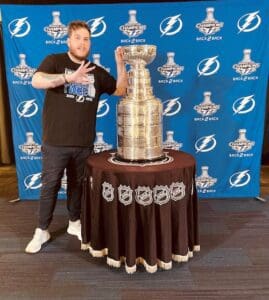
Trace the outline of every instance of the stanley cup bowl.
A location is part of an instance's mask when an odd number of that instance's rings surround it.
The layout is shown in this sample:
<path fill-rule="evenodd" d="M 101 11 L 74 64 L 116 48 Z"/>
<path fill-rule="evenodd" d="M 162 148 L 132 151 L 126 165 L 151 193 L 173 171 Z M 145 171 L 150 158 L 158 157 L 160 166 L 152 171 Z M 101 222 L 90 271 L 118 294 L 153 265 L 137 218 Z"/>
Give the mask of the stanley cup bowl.
<path fill-rule="evenodd" d="M 152 62 L 156 56 L 156 46 L 154 45 L 131 45 L 129 46 L 124 46 L 122 47 L 123 51 L 123 58 L 126 63 L 131 64 L 137 63 L 142 61 L 146 64 L 148 64 Z"/>
<path fill-rule="evenodd" d="M 160 160 L 164 157 L 162 146 L 162 104 L 160 100 L 154 97 L 152 90 L 149 70 L 145 68 L 145 65 L 151 63 L 154 59 L 156 55 L 156 46 L 152 45 L 132 45 L 122 47 L 124 61 L 129 64 L 131 68 L 128 73 L 128 80 L 127 95 L 118 102 L 117 109 L 117 158 L 121 160 L 140 162 Z"/>

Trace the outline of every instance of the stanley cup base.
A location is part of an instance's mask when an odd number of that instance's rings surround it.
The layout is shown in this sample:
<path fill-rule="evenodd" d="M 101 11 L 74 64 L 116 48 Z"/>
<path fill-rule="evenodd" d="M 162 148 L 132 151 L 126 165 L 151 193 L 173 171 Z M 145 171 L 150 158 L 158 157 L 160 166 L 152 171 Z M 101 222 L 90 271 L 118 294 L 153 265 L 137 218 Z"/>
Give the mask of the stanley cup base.
<path fill-rule="evenodd" d="M 162 150 L 163 149 L 159 149 L 156 145 L 156 147 L 145 147 L 141 148 L 135 147 L 118 147 L 118 150 L 115 156 L 117 160 L 127 162 L 144 163 L 161 161 L 161 160 L 165 159 L 165 155 Z"/>

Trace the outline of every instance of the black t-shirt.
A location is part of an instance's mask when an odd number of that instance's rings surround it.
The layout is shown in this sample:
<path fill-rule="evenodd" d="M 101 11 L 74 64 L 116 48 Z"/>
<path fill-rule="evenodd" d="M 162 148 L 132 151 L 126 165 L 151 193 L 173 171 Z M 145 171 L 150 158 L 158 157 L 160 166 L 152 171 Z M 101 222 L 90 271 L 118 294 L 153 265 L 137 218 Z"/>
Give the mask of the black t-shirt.
<path fill-rule="evenodd" d="M 92 146 L 95 138 L 96 112 L 97 114 L 98 102 L 101 94 L 106 93 L 110 95 L 116 91 L 116 80 L 104 69 L 91 62 L 89 67 L 96 67 L 88 73 L 90 84 L 85 85 L 73 83 L 67 84 L 54 88 L 48 89 L 46 92 L 45 101 L 43 109 L 43 143 L 60 146 L 80 146 L 85 147 Z M 80 65 L 73 62 L 66 53 L 50 55 L 46 57 L 37 70 L 38 71 L 51 74 L 70 73 L 74 72 Z"/>

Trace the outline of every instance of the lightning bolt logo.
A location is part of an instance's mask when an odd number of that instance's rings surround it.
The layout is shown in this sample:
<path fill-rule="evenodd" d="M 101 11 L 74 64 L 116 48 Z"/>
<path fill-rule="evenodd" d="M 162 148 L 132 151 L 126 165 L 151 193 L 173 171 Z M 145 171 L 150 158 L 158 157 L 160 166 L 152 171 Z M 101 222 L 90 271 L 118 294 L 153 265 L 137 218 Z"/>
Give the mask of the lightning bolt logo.
<path fill-rule="evenodd" d="M 28 17 L 23 17 L 25 18 L 16 19 L 10 22 L 8 26 L 9 30 L 10 33 L 12 37 L 22 37 L 26 36 L 29 32 L 31 28 L 30 23 L 27 21 Z"/>
<path fill-rule="evenodd" d="M 100 17 L 88 20 L 87 23 L 89 26 L 91 30 L 91 36 L 93 37 L 97 37 L 103 35 L 106 30 L 107 26 L 104 20 L 103 21 L 104 17 L 105 16 Z"/>
<path fill-rule="evenodd" d="M 198 74 L 199 72 L 199 76 L 209 76 L 214 74 L 219 70 L 220 64 L 218 60 L 217 61 L 218 56 L 213 56 L 215 57 L 207 58 L 203 59 L 198 65 L 197 68 Z M 214 64 L 215 66 L 215 68 L 211 68 Z M 208 70 L 213 69 L 210 71 Z"/>
<path fill-rule="evenodd" d="M 163 115 L 166 116 L 172 116 L 176 114 L 180 111 L 181 107 L 181 103 L 178 100 L 181 98 L 179 97 L 176 98 L 167 100 L 163 104 L 165 108 L 163 112 Z"/>
<path fill-rule="evenodd" d="M 162 34 L 161 37 L 165 35 L 170 36 L 177 34 L 182 29 L 183 25 L 183 23 L 180 17 L 182 15 L 180 14 L 177 15 L 168 17 L 163 20 L 160 25 L 160 30 Z M 178 23 L 178 26 L 176 27 L 174 25 Z M 172 32 L 172 30 L 175 27 L 175 28 Z"/>
<path fill-rule="evenodd" d="M 107 113 L 108 115 L 109 110 L 109 106 L 107 102 L 107 99 L 103 99 L 105 100 L 99 100 L 98 106 L 97 117 L 102 117 L 106 115 Z"/>
<path fill-rule="evenodd" d="M 27 176 L 24 181 L 24 184 L 26 188 L 26 190 L 31 189 L 39 189 L 41 187 L 42 183 L 40 181 L 38 184 L 38 180 L 39 181 L 41 177 L 41 173 L 35 173 L 37 174 L 32 174 Z"/>
<path fill-rule="evenodd" d="M 249 112 L 253 110 L 255 106 L 255 101 L 253 97 L 255 96 L 253 95 L 248 96 L 242 97 L 238 99 L 234 102 L 233 107 L 234 115 L 237 114 L 244 114 Z M 246 107 L 247 105 L 247 109 Z"/>
<path fill-rule="evenodd" d="M 19 118 L 24 117 L 31 117 L 37 113 L 38 109 L 38 107 L 36 103 L 35 104 L 35 99 L 31 99 L 31 100 L 24 101 L 19 104 L 17 108 L 17 112 L 19 116 Z"/>
<path fill-rule="evenodd" d="M 257 11 L 243 15 L 239 20 L 238 19 L 237 26 L 239 30 L 238 34 L 242 32 L 250 32 L 255 30 L 260 26 L 261 22 L 261 17 L 258 15 L 259 11 Z M 249 26 L 253 23 L 255 24 L 253 26 Z M 256 22 L 252 22 L 255 20 L 256 20 Z"/>
<path fill-rule="evenodd" d="M 243 171 L 234 173 L 230 178 L 229 180 L 230 186 L 230 188 L 235 187 L 240 187 L 244 186 L 248 184 L 251 178 L 249 174 L 248 175 L 249 170 L 245 170 Z M 245 179 L 245 180 L 242 179 L 246 178 Z"/>
<path fill-rule="evenodd" d="M 196 153 L 201 152 L 208 152 L 214 149 L 217 143 L 215 137 L 214 139 L 215 134 L 207 136 L 201 138 L 197 140 L 196 144 L 195 142 Z M 211 142 L 211 146 L 210 144 Z"/>
<path fill-rule="evenodd" d="M 85 96 L 81 95 L 77 95 L 76 98 L 76 102 L 81 103 L 83 103 L 85 100 Z"/>

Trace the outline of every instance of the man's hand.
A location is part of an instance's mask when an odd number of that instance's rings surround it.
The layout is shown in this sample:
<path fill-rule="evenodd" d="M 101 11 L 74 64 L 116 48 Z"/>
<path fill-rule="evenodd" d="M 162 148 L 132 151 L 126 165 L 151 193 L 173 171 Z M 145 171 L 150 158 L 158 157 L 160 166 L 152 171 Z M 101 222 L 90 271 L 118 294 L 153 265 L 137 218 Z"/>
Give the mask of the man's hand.
<path fill-rule="evenodd" d="M 126 93 L 126 91 L 128 83 L 126 70 L 125 65 L 123 48 L 121 47 L 117 47 L 115 51 L 115 58 L 117 69 L 117 78 L 116 89 L 114 93 L 113 94 L 117 96 L 124 96 Z"/>
<path fill-rule="evenodd" d="M 125 63 L 124 60 L 124 53 L 122 47 L 118 46 L 120 47 L 117 47 L 114 53 L 115 53 L 115 58 L 116 64 L 123 65 Z"/>
<path fill-rule="evenodd" d="M 89 79 L 87 73 L 96 68 L 94 67 L 96 66 L 90 67 L 89 68 L 90 63 L 91 62 L 89 62 L 85 64 L 85 61 L 83 61 L 78 69 L 74 72 L 70 74 L 66 74 L 65 77 L 67 82 L 70 83 L 71 83 L 90 84 Z"/>
<path fill-rule="evenodd" d="M 85 64 L 84 60 L 76 71 L 70 74 L 50 74 L 42 72 L 37 72 L 33 75 L 32 82 L 32 86 L 36 88 L 44 89 L 53 88 L 63 85 L 67 82 L 68 83 L 90 84 L 87 74 L 89 72 L 95 68 L 95 66 L 89 68 L 89 66 L 90 62 L 89 62 Z"/>

